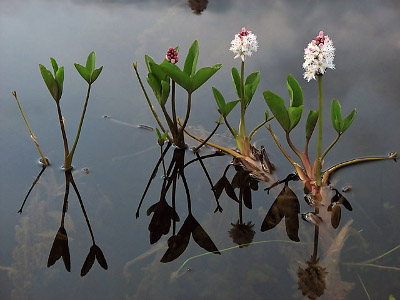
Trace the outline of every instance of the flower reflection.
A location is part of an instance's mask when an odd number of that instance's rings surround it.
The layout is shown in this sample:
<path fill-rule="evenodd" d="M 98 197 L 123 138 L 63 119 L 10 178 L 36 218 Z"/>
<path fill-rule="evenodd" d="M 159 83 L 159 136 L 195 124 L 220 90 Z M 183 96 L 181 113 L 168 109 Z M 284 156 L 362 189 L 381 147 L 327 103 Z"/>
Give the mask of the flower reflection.
<path fill-rule="evenodd" d="M 239 219 L 235 224 L 231 223 L 232 227 L 229 231 L 229 236 L 232 238 L 233 242 L 237 244 L 240 248 L 248 246 L 253 240 L 255 233 L 254 229 L 254 225 L 251 221 L 243 224 L 239 222 Z"/>
<path fill-rule="evenodd" d="M 297 271 L 298 279 L 298 289 L 301 290 L 302 294 L 310 299 L 316 299 L 323 295 L 326 288 L 326 274 L 327 276 L 326 268 L 319 266 L 319 259 L 315 260 L 311 259 L 310 261 L 306 261 L 307 266 L 308 267 L 304 269 L 298 266 L 298 273 Z"/>

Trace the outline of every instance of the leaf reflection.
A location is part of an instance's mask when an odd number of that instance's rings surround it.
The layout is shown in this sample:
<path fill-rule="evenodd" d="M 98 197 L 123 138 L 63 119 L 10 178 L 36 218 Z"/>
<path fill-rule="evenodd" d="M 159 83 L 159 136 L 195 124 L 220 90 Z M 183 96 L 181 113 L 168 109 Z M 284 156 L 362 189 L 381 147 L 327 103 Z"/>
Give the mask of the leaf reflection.
<path fill-rule="evenodd" d="M 54 240 L 50 253 L 48 260 L 47 267 L 51 266 L 58 260 L 62 257 L 65 267 L 68 272 L 70 272 L 71 266 L 70 260 L 70 256 L 68 244 L 68 237 L 65 229 L 62 225 L 59 229 Z"/>
<path fill-rule="evenodd" d="M 286 232 L 289 238 L 294 241 L 300 241 L 298 236 L 299 224 L 298 214 L 300 213 L 300 205 L 297 197 L 293 191 L 288 187 L 286 182 L 284 187 L 272 205 L 265 218 L 262 224 L 261 229 L 262 232 L 269 230 L 273 228 L 279 224 L 283 217 L 285 217 Z"/>
<path fill-rule="evenodd" d="M 191 199 L 189 187 L 185 174 L 185 168 L 194 162 L 199 161 L 210 184 L 217 203 L 216 211 L 222 212 L 222 208 L 218 201 L 224 187 L 225 183 L 221 181 L 216 189 L 213 185 L 206 168 L 202 161 L 203 159 L 222 155 L 218 152 L 214 154 L 201 157 L 197 152 L 196 154 L 197 158 L 192 160 L 185 164 L 184 160 L 185 156 L 186 150 L 177 148 L 174 150 L 172 158 L 165 175 L 161 189 L 159 202 L 150 206 L 147 211 L 148 216 L 153 213 L 153 215 L 148 227 L 150 234 L 150 243 L 153 244 L 160 240 L 162 235 L 166 235 L 170 232 L 171 224 L 173 225 L 172 234 L 168 240 L 168 249 L 160 261 L 165 263 L 172 261 L 180 256 L 186 249 L 191 236 L 200 247 L 210 252 L 219 253 L 217 248 L 208 235 L 192 214 L 191 207 Z M 176 233 L 176 223 L 180 221 L 176 208 L 176 191 L 178 180 L 181 180 L 185 191 L 188 210 L 188 215 L 178 233 Z M 161 161 L 163 161 L 169 147 L 167 147 L 162 153 L 151 175 L 141 199 L 136 214 L 138 218 L 141 206 L 152 181 L 156 174 Z M 171 187 L 171 205 L 167 202 L 166 197 Z"/>
<path fill-rule="evenodd" d="M 168 241 L 168 249 L 160 261 L 164 263 L 170 262 L 179 257 L 186 249 L 190 239 L 190 235 L 192 235 L 194 240 L 199 246 L 208 251 L 216 254 L 220 254 L 217 248 L 207 233 L 193 216 L 192 214 L 189 214 L 180 230 L 177 235 L 171 236 Z"/>

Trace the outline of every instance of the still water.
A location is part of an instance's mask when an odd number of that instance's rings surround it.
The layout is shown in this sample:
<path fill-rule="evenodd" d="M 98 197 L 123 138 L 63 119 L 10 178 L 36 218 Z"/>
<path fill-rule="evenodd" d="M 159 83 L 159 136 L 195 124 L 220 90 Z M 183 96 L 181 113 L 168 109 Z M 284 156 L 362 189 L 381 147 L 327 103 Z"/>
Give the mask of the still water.
<path fill-rule="evenodd" d="M 244 221 L 254 223 L 254 245 L 237 249 L 227 233 L 238 219 L 237 205 L 224 193 L 219 200 L 224 212 L 214 212 L 216 204 L 207 179 L 199 163 L 194 163 L 184 169 L 190 191 L 193 215 L 220 251 L 221 255 L 208 254 L 191 239 L 185 252 L 174 261 L 166 264 L 159 262 L 167 249 L 167 236 L 150 246 L 148 226 L 151 218 L 145 211 L 159 200 L 162 183 L 161 167 L 147 194 L 139 218 L 134 218 L 137 206 L 160 153 L 155 132 L 142 129 L 138 125 L 156 126 L 133 72 L 132 63 L 136 61 L 143 78 L 145 74 L 144 54 L 148 54 L 158 61 L 162 60 L 168 48 L 179 46 L 184 56 L 194 40 L 198 40 L 200 48 L 199 67 L 223 63 L 222 69 L 194 94 L 189 129 L 204 137 L 213 129 L 218 116 L 210 87 L 215 86 L 231 101 L 236 98 L 229 73 L 232 67 L 241 67 L 229 50 L 230 42 L 243 26 L 257 35 L 260 49 L 246 61 L 246 72 L 261 71 L 261 80 L 255 97 L 247 113 L 248 128 L 254 128 L 264 116 L 266 105 L 260 92 L 267 90 L 286 96 L 286 76 L 291 73 L 302 85 L 306 109 L 317 109 L 317 82 L 302 80 L 303 49 L 321 29 L 333 39 L 336 49 L 336 71 L 329 70 L 324 78 L 324 97 L 328 108 L 332 99 L 340 99 L 344 115 L 357 107 L 357 116 L 352 126 L 325 160 L 326 166 L 360 156 L 381 155 L 400 150 L 399 86 L 400 78 L 400 6 L 398 1 L 217 1 L 56 0 L 2 0 L 0 4 L 0 154 L 2 162 L 0 170 L 0 205 L 0 299 L 299 299 L 303 297 L 297 286 L 298 267 L 305 269 L 312 253 L 314 226 L 300 220 L 299 243 L 289 240 L 282 222 L 274 230 L 260 232 L 261 223 L 282 186 L 268 194 L 262 190 L 270 184 L 259 183 L 259 190 L 252 193 L 253 209 L 244 209 Z M 399 245 L 400 207 L 399 166 L 391 160 L 343 169 L 332 177 L 332 183 L 339 191 L 346 185 L 352 189 L 344 195 L 352 203 L 353 211 L 342 210 L 342 218 L 339 228 L 328 236 L 320 236 L 320 265 L 327 268 L 327 288 L 322 298 L 331 299 L 377 299 L 388 299 L 390 293 L 400 299 L 400 253 L 396 250 L 367 266 L 352 264 L 370 260 Z M 80 270 L 92 244 L 80 206 L 71 188 L 68 212 L 64 223 L 69 239 L 71 273 L 66 271 L 61 259 L 47 269 L 47 260 L 60 221 L 64 192 L 63 151 L 55 104 L 41 78 L 38 63 L 50 68 L 49 58 L 54 57 L 65 70 L 64 92 L 61 102 L 69 139 L 74 140 L 87 87 L 74 69 L 73 63 L 84 64 L 90 51 L 96 51 L 98 66 L 104 66 L 103 72 L 94 84 L 74 163 L 73 176 L 84 202 L 97 243 L 107 259 L 108 271 L 103 270 L 97 262 L 85 277 L 80 277 Z M 17 90 L 21 104 L 43 150 L 51 163 L 33 190 L 21 215 L 16 214 L 25 195 L 41 168 L 37 163 L 38 155 L 11 93 Z M 276 178 L 285 178 L 292 170 L 265 129 L 253 138 L 258 146 L 264 145 L 272 162 L 276 165 Z M 214 184 L 221 177 L 231 158 L 225 156 L 203 160 Z M 177 231 L 187 216 L 184 187 L 179 183 L 177 189 L 177 207 L 181 211 Z M 335 138 L 330 121 L 330 112 L 326 109 L 324 115 L 324 147 Z M 226 147 L 235 148 L 235 143 L 223 125 L 214 140 Z M 292 137 L 299 145 L 303 140 L 304 119 Z M 291 183 L 291 189 L 302 199 L 301 183 Z M 285 135 L 273 121 L 274 131 L 282 141 Z M 178 88 L 176 97 L 185 104 L 185 94 Z M 202 14 L 190 8 L 189 4 L 203 6 Z M 185 161 L 195 158 L 193 152 L 186 150 Z M 237 109 L 231 116 L 234 126 L 239 115 Z M 178 116 L 185 113 L 184 105 L 178 108 Z M 305 202 L 301 200 L 301 211 L 308 210 Z M 167 164 L 172 158 L 171 150 L 166 156 Z M 197 143 L 187 137 L 187 143 L 192 146 Z M 210 148 L 201 155 L 214 152 Z"/>

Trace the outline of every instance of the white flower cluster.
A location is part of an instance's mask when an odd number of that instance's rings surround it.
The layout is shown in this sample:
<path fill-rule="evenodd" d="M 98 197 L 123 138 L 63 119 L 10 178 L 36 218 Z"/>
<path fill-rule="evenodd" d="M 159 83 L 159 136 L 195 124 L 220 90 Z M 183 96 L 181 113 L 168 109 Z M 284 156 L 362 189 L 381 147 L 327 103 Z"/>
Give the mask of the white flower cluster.
<path fill-rule="evenodd" d="M 247 31 L 245 27 L 243 27 L 241 32 L 239 33 L 235 36 L 234 40 L 231 41 L 231 45 L 230 50 L 236 54 L 235 59 L 239 57 L 241 57 L 242 61 L 246 60 L 245 59 L 245 56 L 251 56 L 253 52 L 256 52 L 258 48 L 258 43 L 256 35 L 254 35 L 251 31 Z"/>
<path fill-rule="evenodd" d="M 332 42 L 328 36 L 324 36 L 323 30 L 320 32 L 316 39 L 311 41 L 305 49 L 304 52 L 304 58 L 303 69 L 305 70 L 304 74 L 304 78 L 308 81 L 312 79 L 316 79 L 315 76 L 324 74 L 327 68 L 335 69 L 335 66 L 333 62 L 335 54 L 335 48 Z"/>

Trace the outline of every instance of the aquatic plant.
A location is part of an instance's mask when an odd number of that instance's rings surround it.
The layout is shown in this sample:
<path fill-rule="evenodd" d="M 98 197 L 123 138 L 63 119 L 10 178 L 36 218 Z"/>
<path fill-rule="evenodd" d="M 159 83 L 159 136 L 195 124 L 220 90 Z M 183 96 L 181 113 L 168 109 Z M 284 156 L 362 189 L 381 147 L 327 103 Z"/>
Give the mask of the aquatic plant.
<path fill-rule="evenodd" d="M 216 87 L 212 87 L 213 94 L 220 114 L 220 121 L 216 122 L 219 127 L 222 118 L 237 144 L 238 152 L 209 142 L 201 139 L 188 132 L 189 135 L 195 139 L 231 155 L 234 157 L 234 164 L 239 165 L 256 179 L 265 182 L 270 181 L 272 172 L 274 167 L 269 160 L 266 152 L 263 147 L 260 151 L 250 144 L 252 138 L 257 131 L 270 120 L 268 111 L 265 112 L 265 120 L 251 131 L 249 135 L 246 134 L 245 117 L 246 111 L 252 100 L 260 80 L 260 72 L 254 72 L 250 74 L 245 78 L 245 58 L 251 56 L 258 48 L 258 42 L 255 34 L 243 27 L 231 42 L 231 46 L 229 50 L 235 54 L 235 58 L 241 58 L 241 68 L 240 72 L 234 67 L 231 72 L 233 84 L 239 100 L 226 102 L 222 94 Z M 227 117 L 238 103 L 240 103 L 240 119 L 238 132 L 229 122 Z"/>
<path fill-rule="evenodd" d="M 145 62 L 148 70 L 147 81 L 151 88 L 159 104 L 172 137 L 167 133 L 168 140 L 180 148 L 186 148 L 184 137 L 184 130 L 190 117 L 192 98 L 192 94 L 214 75 L 221 67 L 221 64 L 216 64 L 211 67 L 204 67 L 196 71 L 199 52 L 199 47 L 198 42 L 196 39 L 191 46 L 186 57 L 182 71 L 176 64 L 179 60 L 178 52 L 180 47 L 174 48 L 170 47 L 167 52 L 164 61 L 158 65 L 153 58 L 147 55 L 145 57 Z M 182 87 L 187 93 L 186 115 L 182 124 L 179 121 L 176 112 L 177 107 L 175 90 L 177 84 Z M 140 77 L 137 66 L 137 61 L 133 65 L 137 78 L 147 102 L 163 134 L 167 132 L 156 111 L 152 104 L 147 92 Z M 170 97 L 171 111 L 168 113 L 166 105 Z"/>
<path fill-rule="evenodd" d="M 50 57 L 51 64 L 54 72 L 54 75 L 42 65 L 39 65 L 40 71 L 44 81 L 48 89 L 56 104 L 58 117 L 64 146 L 64 163 L 63 168 L 65 172 L 65 189 L 60 228 L 55 238 L 48 260 L 48 267 L 52 266 L 56 261 L 62 257 L 67 271 L 70 271 L 70 260 L 68 244 L 68 237 L 64 225 L 65 214 L 67 210 L 70 184 L 72 186 L 77 196 L 88 227 L 92 241 L 92 245 L 88 255 L 81 269 L 81 276 L 85 276 L 91 268 L 96 258 L 99 263 L 104 269 L 108 268 L 105 258 L 100 248 L 96 245 L 93 232 L 80 194 L 72 175 L 72 161 L 79 139 L 90 95 L 91 87 L 101 73 L 103 67 L 95 69 L 96 59 L 95 52 L 91 52 L 87 58 L 85 66 L 75 63 L 75 68 L 81 76 L 88 84 L 86 96 L 76 136 L 71 151 L 69 148 L 65 126 L 64 118 L 62 114 L 60 103 L 63 91 L 64 73 L 64 67 L 59 67 L 55 59 Z"/>
<path fill-rule="evenodd" d="M 331 39 L 321 31 L 315 39 L 310 42 L 305 50 L 304 57 L 305 61 L 303 67 L 305 70 L 304 77 L 308 82 L 312 79 L 317 79 L 318 83 L 318 111 L 310 110 L 307 119 L 305 129 L 305 140 L 304 151 L 299 150 L 292 141 L 290 135 L 292 131 L 298 124 L 302 116 L 303 106 L 303 95 L 302 90 L 298 82 L 289 74 L 287 78 L 287 85 L 290 97 L 290 102 L 288 107 L 285 106 L 285 101 L 279 96 L 268 90 L 263 93 L 265 100 L 273 115 L 285 132 L 287 142 L 289 146 L 301 161 L 301 165 L 294 161 L 279 142 L 270 125 L 266 127 L 270 133 L 280 150 L 293 166 L 298 176 L 304 183 L 308 201 L 311 206 L 316 207 L 321 205 L 322 197 L 320 192 L 321 188 L 327 186 L 329 181 L 329 176 L 334 172 L 343 167 L 363 162 L 390 159 L 396 160 L 398 153 L 391 153 L 387 156 L 381 157 L 367 157 L 350 160 L 333 166 L 324 171 L 321 171 L 325 157 L 352 123 L 355 117 L 356 113 L 355 109 L 344 118 L 342 116 L 341 106 L 338 100 L 334 99 L 331 105 L 331 112 L 332 126 L 338 135 L 322 153 L 322 138 L 323 124 L 322 120 L 323 110 L 323 97 L 322 78 L 328 68 L 334 69 L 333 61 L 335 48 Z M 317 124 L 318 121 L 317 156 L 312 165 L 308 153 L 309 143 L 312 135 Z"/>

